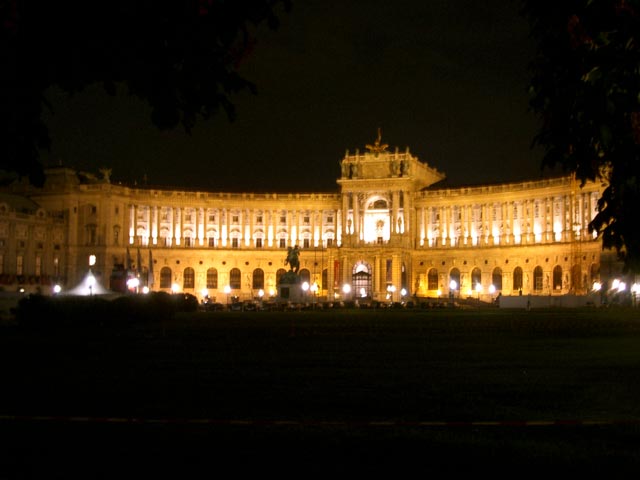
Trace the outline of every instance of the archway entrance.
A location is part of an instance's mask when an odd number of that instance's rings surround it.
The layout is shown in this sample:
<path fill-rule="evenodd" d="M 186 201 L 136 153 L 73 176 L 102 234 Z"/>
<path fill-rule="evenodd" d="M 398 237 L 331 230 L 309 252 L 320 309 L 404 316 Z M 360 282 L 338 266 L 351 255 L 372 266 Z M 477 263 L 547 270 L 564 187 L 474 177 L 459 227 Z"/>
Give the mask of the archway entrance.
<path fill-rule="evenodd" d="M 352 290 L 354 298 L 371 298 L 372 294 L 372 274 L 370 266 L 364 262 L 359 262 L 354 265 L 352 273 Z"/>

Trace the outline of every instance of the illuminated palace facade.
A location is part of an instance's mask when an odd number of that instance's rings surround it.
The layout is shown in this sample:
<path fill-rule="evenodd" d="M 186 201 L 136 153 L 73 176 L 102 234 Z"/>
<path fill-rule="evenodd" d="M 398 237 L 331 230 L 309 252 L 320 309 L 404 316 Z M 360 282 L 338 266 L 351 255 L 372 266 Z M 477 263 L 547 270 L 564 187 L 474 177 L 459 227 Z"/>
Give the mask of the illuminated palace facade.
<path fill-rule="evenodd" d="M 47 179 L 43 189 L 17 182 L 0 195 L 0 278 L 5 288 L 47 289 L 57 280 L 70 289 L 87 273 L 90 254 L 97 258 L 92 270 L 104 286 L 116 289 L 112 273 L 120 268 L 154 291 L 180 291 L 225 302 L 230 295 L 242 299 L 276 295 L 279 278 L 289 269 L 285 262 L 288 247 L 300 246 L 300 274 L 318 300 L 351 297 L 399 301 L 404 297 L 469 296 L 486 300 L 496 295 L 558 295 L 586 293 L 605 271 L 601 241 L 587 231 L 603 186 L 591 183 L 581 187 L 570 177 L 515 183 L 455 188 L 437 188 L 444 175 L 407 151 L 391 151 L 378 140 L 363 151 L 347 152 L 342 161 L 337 193 L 234 193 L 176 190 L 113 184 L 106 169 L 99 176 L 80 173 L 65 167 L 46 168 Z M 352 287 L 346 295 L 344 285 Z"/>

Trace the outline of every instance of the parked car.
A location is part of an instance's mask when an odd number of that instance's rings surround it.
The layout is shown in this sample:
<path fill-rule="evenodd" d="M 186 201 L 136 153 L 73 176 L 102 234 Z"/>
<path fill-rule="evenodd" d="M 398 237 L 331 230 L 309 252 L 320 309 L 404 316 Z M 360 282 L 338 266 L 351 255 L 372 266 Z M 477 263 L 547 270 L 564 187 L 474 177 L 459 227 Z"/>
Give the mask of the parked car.
<path fill-rule="evenodd" d="M 251 301 L 245 301 L 243 305 L 243 310 L 246 311 L 255 311 L 257 310 L 257 306 L 255 302 Z"/>
<path fill-rule="evenodd" d="M 231 311 L 242 311 L 243 309 L 243 302 L 233 302 L 235 303 L 231 303 L 230 308 Z"/>
<path fill-rule="evenodd" d="M 205 311 L 220 311 L 225 310 L 225 306 L 221 303 L 214 302 L 211 302 L 203 304 L 203 307 Z"/>

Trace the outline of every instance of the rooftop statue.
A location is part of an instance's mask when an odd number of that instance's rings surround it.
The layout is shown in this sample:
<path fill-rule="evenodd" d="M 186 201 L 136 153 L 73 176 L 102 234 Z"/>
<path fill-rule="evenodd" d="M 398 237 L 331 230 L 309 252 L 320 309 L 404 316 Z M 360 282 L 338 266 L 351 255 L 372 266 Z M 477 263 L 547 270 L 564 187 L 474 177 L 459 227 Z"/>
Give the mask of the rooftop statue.
<path fill-rule="evenodd" d="M 374 145 L 366 145 L 366 148 L 372 153 L 377 154 L 386 151 L 388 147 L 388 144 L 381 144 L 381 130 L 382 129 L 378 128 L 378 135 L 376 141 L 375 139 Z"/>

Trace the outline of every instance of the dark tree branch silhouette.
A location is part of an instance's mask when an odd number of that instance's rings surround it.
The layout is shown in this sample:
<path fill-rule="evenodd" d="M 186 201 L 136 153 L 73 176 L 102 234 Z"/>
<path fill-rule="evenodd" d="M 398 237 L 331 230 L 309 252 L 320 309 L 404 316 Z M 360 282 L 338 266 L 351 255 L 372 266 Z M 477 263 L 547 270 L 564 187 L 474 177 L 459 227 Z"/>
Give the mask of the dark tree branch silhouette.
<path fill-rule="evenodd" d="M 578 181 L 602 181 L 604 188 L 595 217 L 588 227 L 599 234 L 604 248 L 616 250 L 627 271 L 640 272 L 640 224 L 637 220 L 640 193 L 640 0 L 523 0 L 523 13 L 530 21 L 532 36 L 537 42 L 537 54 L 532 63 L 531 98 L 530 105 L 542 122 L 534 142 L 545 148 L 544 164 L 550 166 L 561 165 L 566 171 L 574 173 Z"/>
<path fill-rule="evenodd" d="M 250 54 L 255 42 L 255 29 L 265 24 L 272 29 L 278 28 L 278 8 L 291 9 L 291 0 L 120 0 L 102 1 L 0 0 L 0 169 L 27 177 L 36 185 L 42 185 L 43 173 L 38 150 L 50 147 L 51 140 L 42 117 L 47 104 L 44 93 L 52 85 L 70 93 L 79 92 L 89 85 L 101 82 L 109 93 L 115 94 L 118 85 L 126 86 L 127 91 L 150 104 L 152 123 L 163 130 L 181 126 L 189 133 L 199 117 L 205 119 L 223 110 L 231 121 L 235 115 L 232 95 L 241 91 L 256 92 L 255 84 L 239 75 L 237 66 Z"/>

